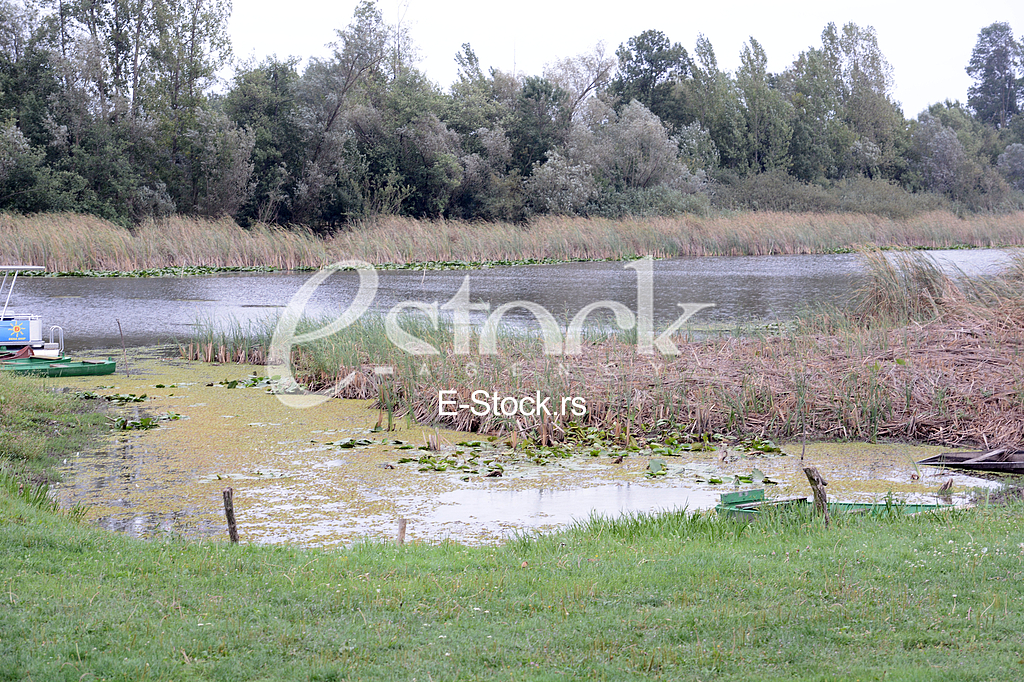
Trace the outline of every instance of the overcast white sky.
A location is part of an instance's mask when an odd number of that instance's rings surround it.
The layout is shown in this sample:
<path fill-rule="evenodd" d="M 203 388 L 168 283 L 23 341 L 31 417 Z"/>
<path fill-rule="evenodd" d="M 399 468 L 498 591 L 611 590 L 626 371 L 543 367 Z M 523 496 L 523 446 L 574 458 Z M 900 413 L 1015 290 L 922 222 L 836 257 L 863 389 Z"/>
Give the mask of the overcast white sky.
<path fill-rule="evenodd" d="M 965 101 L 970 80 L 964 71 L 981 28 L 998 21 L 1009 22 L 1017 36 L 1024 33 L 1024 0 L 976 0 L 949 12 L 936 2 L 903 2 L 899 0 L 862 0 L 842 4 L 818 1 L 780 2 L 734 0 L 730 2 L 628 1 L 514 0 L 510 2 L 482 2 L 478 0 L 377 0 L 387 22 L 406 26 L 421 55 L 419 68 L 446 90 L 456 76 L 454 57 L 464 43 L 470 43 L 484 66 L 539 76 L 547 62 L 589 51 L 601 40 L 610 54 L 629 38 L 649 29 L 658 29 L 692 53 L 698 34 L 705 33 L 714 47 L 721 68 L 732 72 L 738 66 L 740 49 L 751 35 L 765 47 L 771 72 L 783 71 L 803 49 L 820 46 L 821 31 L 830 20 L 839 26 L 850 21 L 876 29 L 880 47 L 895 71 L 895 99 L 902 103 L 905 116 L 914 117 L 931 103 L 948 99 Z M 350 23 L 356 0 L 235 0 L 230 27 L 236 59 L 297 56 L 303 59 L 330 54 L 324 46 L 335 39 L 334 31 Z"/>

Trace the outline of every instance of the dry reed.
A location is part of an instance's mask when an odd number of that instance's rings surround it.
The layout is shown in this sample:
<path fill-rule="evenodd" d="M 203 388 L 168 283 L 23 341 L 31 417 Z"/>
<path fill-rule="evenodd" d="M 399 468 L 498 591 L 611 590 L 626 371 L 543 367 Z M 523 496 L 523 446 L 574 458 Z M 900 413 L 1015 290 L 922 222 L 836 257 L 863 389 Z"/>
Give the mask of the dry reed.
<path fill-rule="evenodd" d="M 42 265 L 53 271 L 110 270 L 118 271 L 187 266 L 269 266 L 286 269 L 311 268 L 353 257 L 377 264 L 543 260 L 622 259 L 645 255 L 660 257 L 715 255 L 757 255 L 823 253 L 863 246 L 903 248 L 985 247 L 1024 244 L 1024 214 L 977 214 L 962 219 L 948 212 L 933 212 L 902 220 L 859 214 L 776 213 L 760 212 L 701 217 L 689 216 L 615 220 L 594 218 L 542 217 L 527 225 L 415 220 L 389 216 L 322 238 L 303 227 L 284 228 L 260 225 L 245 230 L 228 218 L 215 221 L 179 217 L 141 224 L 131 231 L 95 217 L 74 214 L 0 215 L 0 257 L 4 262 Z"/>

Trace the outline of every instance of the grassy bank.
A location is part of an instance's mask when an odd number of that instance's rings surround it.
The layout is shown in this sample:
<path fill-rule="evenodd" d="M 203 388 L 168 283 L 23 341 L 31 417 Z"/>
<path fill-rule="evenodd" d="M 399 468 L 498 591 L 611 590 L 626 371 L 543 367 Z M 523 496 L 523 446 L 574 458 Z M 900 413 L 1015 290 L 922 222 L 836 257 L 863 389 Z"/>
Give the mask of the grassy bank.
<path fill-rule="evenodd" d="M 1024 595 L 1024 546 L 1019 530 L 1019 507 L 981 509 L 888 520 L 847 516 L 828 529 L 810 518 L 773 519 L 749 526 L 685 512 L 584 523 L 563 533 L 490 547 L 360 544 L 349 550 L 330 551 L 170 540 L 143 542 L 61 520 L 0 494 L 5 520 L 0 526 L 0 572 L 5 606 L 0 611 L 0 679 L 85 680 L 601 679 L 772 680 L 1007 680 L 1019 669 L 1024 618 L 1018 606 Z"/>
<path fill-rule="evenodd" d="M 245 230 L 229 219 L 214 221 L 176 218 L 139 225 L 132 231 L 91 216 L 66 214 L 0 215 L 0 258 L 6 263 L 44 265 L 49 271 L 131 271 L 188 266 L 310 268 L 354 257 L 378 265 L 408 265 L 431 263 L 533 262 L 631 258 L 641 254 L 655 257 L 824 253 L 863 247 L 896 248 L 986 247 L 1024 244 L 1024 214 L 975 214 L 963 218 L 938 210 L 902 220 L 871 215 L 804 213 L 738 213 L 709 217 L 687 216 L 625 220 L 543 217 L 523 226 L 506 223 L 435 222 L 389 217 L 322 237 L 300 227 L 288 229 L 262 225 Z"/>
<path fill-rule="evenodd" d="M 440 350 L 439 356 L 410 356 L 387 340 L 382 319 L 363 319 L 332 337 L 293 348 L 293 365 L 302 384 L 349 398 L 378 398 L 381 408 L 464 431 L 517 432 L 522 438 L 563 440 L 573 431 L 570 423 L 612 432 L 625 443 L 632 437 L 657 441 L 668 433 L 696 438 L 713 433 L 743 437 L 863 440 L 892 439 L 947 445 L 1019 444 L 1024 441 L 1024 298 L 1021 291 L 1022 259 L 1000 279 L 953 281 L 918 253 L 894 260 L 876 252 L 867 256 L 871 280 L 846 309 L 812 313 L 785 329 L 761 330 L 748 335 L 675 340 L 681 354 L 641 356 L 628 336 L 591 338 L 578 356 L 544 356 L 537 338 L 506 335 L 496 356 L 455 355 L 451 329 L 442 324 L 436 331 L 411 319 L 402 323 L 409 332 Z M 553 419 L 475 415 L 465 409 L 452 416 L 440 416 L 439 390 L 456 390 L 459 403 L 469 404 L 476 389 L 522 397 L 540 391 L 558 403 L 564 396 L 583 396 L 589 409 L 585 417 L 555 415 Z M 273 323 L 225 333 L 207 330 L 181 347 L 184 356 L 205 361 L 266 363 Z M 376 366 L 394 367 L 394 374 L 377 374 Z M 354 372 L 340 390 L 332 388 Z"/>
<path fill-rule="evenodd" d="M 104 415 L 90 411 L 78 400 L 69 395 L 51 390 L 56 384 L 35 378 L 19 377 L 0 371 L 0 473 L 5 473 L 30 486 L 45 485 L 53 480 L 52 468 L 61 458 L 87 448 L 98 433 L 106 429 L 106 419 Z"/>

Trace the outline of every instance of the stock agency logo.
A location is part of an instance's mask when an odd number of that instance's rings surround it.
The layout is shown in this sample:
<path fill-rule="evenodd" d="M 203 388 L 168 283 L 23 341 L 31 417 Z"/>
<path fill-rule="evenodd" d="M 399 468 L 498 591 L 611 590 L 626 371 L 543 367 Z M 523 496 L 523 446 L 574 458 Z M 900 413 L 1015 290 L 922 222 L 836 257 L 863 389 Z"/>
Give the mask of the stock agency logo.
<path fill-rule="evenodd" d="M 589 315 L 598 310 L 610 310 L 618 327 L 623 330 L 636 329 L 637 352 L 642 355 L 677 355 L 680 351 L 671 338 L 693 314 L 715 305 L 711 303 L 677 303 L 683 314 L 657 336 L 654 328 L 653 259 L 648 256 L 623 266 L 636 272 L 637 284 L 637 311 L 633 311 L 618 301 L 608 300 L 595 301 L 581 308 L 571 320 L 564 334 L 554 316 L 542 306 L 534 302 L 522 300 L 506 303 L 491 311 L 490 303 L 470 301 L 471 276 L 467 274 L 455 295 L 443 305 L 413 300 L 399 302 L 389 310 L 385 318 L 386 338 L 398 348 L 414 356 L 431 356 L 441 354 L 438 348 L 412 335 L 401 327 L 399 317 L 404 310 L 417 310 L 425 315 L 434 329 L 438 329 L 441 310 L 450 313 L 453 330 L 453 350 L 456 355 L 471 355 L 474 330 L 478 337 L 477 351 L 480 356 L 498 354 L 497 331 L 503 317 L 509 310 L 522 309 L 532 314 L 539 324 L 544 354 L 572 356 L 581 354 L 584 326 Z M 311 276 L 291 299 L 276 325 L 271 341 L 267 373 L 280 379 L 274 392 L 285 405 L 300 408 L 317 406 L 356 379 L 353 371 L 327 391 L 313 393 L 299 389 L 291 368 L 291 351 L 294 346 L 328 337 L 353 324 L 371 308 L 379 286 L 377 273 L 371 264 L 357 260 L 346 260 L 328 266 Z M 306 307 L 315 291 L 334 273 L 343 270 L 356 270 L 359 277 L 358 291 L 350 305 L 333 321 L 318 329 L 298 334 L 297 329 Z M 486 320 L 475 331 L 471 318 L 471 312 L 488 313 Z M 388 374 L 391 368 L 380 367 L 377 373 Z M 483 402 L 494 405 L 490 397 Z"/>

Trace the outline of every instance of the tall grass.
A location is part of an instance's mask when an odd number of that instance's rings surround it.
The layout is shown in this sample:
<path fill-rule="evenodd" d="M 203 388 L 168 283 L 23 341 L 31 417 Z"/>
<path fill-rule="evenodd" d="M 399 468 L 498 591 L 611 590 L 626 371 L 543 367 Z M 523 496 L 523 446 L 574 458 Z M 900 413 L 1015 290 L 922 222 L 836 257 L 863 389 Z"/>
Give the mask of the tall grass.
<path fill-rule="evenodd" d="M 389 216 L 322 237 L 303 227 L 284 228 L 260 225 L 245 230 L 229 219 L 214 221 L 178 217 L 140 225 L 131 231 L 94 217 L 70 214 L 0 215 L 0 258 L 5 263 L 42 265 L 53 271 L 122 270 L 191 266 L 270 266 L 287 269 L 320 267 L 326 263 L 355 258 L 375 264 L 405 264 L 425 262 L 473 262 L 557 260 L 624 259 L 646 254 L 658 257 L 824 253 L 861 247 L 906 248 L 986 247 L 1024 244 L 1024 214 L 975 214 L 962 219 L 947 211 L 933 211 L 898 220 L 870 214 L 759 212 L 614 220 L 610 219 L 544 216 L 527 225 L 416 220 Z"/>
<path fill-rule="evenodd" d="M 620 259 L 643 255 L 662 257 L 717 255 L 759 255 L 825 253 L 867 246 L 909 248 L 985 247 L 1024 244 L 1024 215 L 975 215 L 963 220 L 948 212 L 935 211 L 901 221 L 872 215 L 763 212 L 730 214 L 711 217 L 686 216 L 620 220 L 550 216 L 538 218 L 525 227 L 500 223 L 426 222 L 391 217 L 333 237 L 329 242 L 332 253 L 343 253 L 372 262 L 402 263 L 419 261 L 537 259 Z"/>

